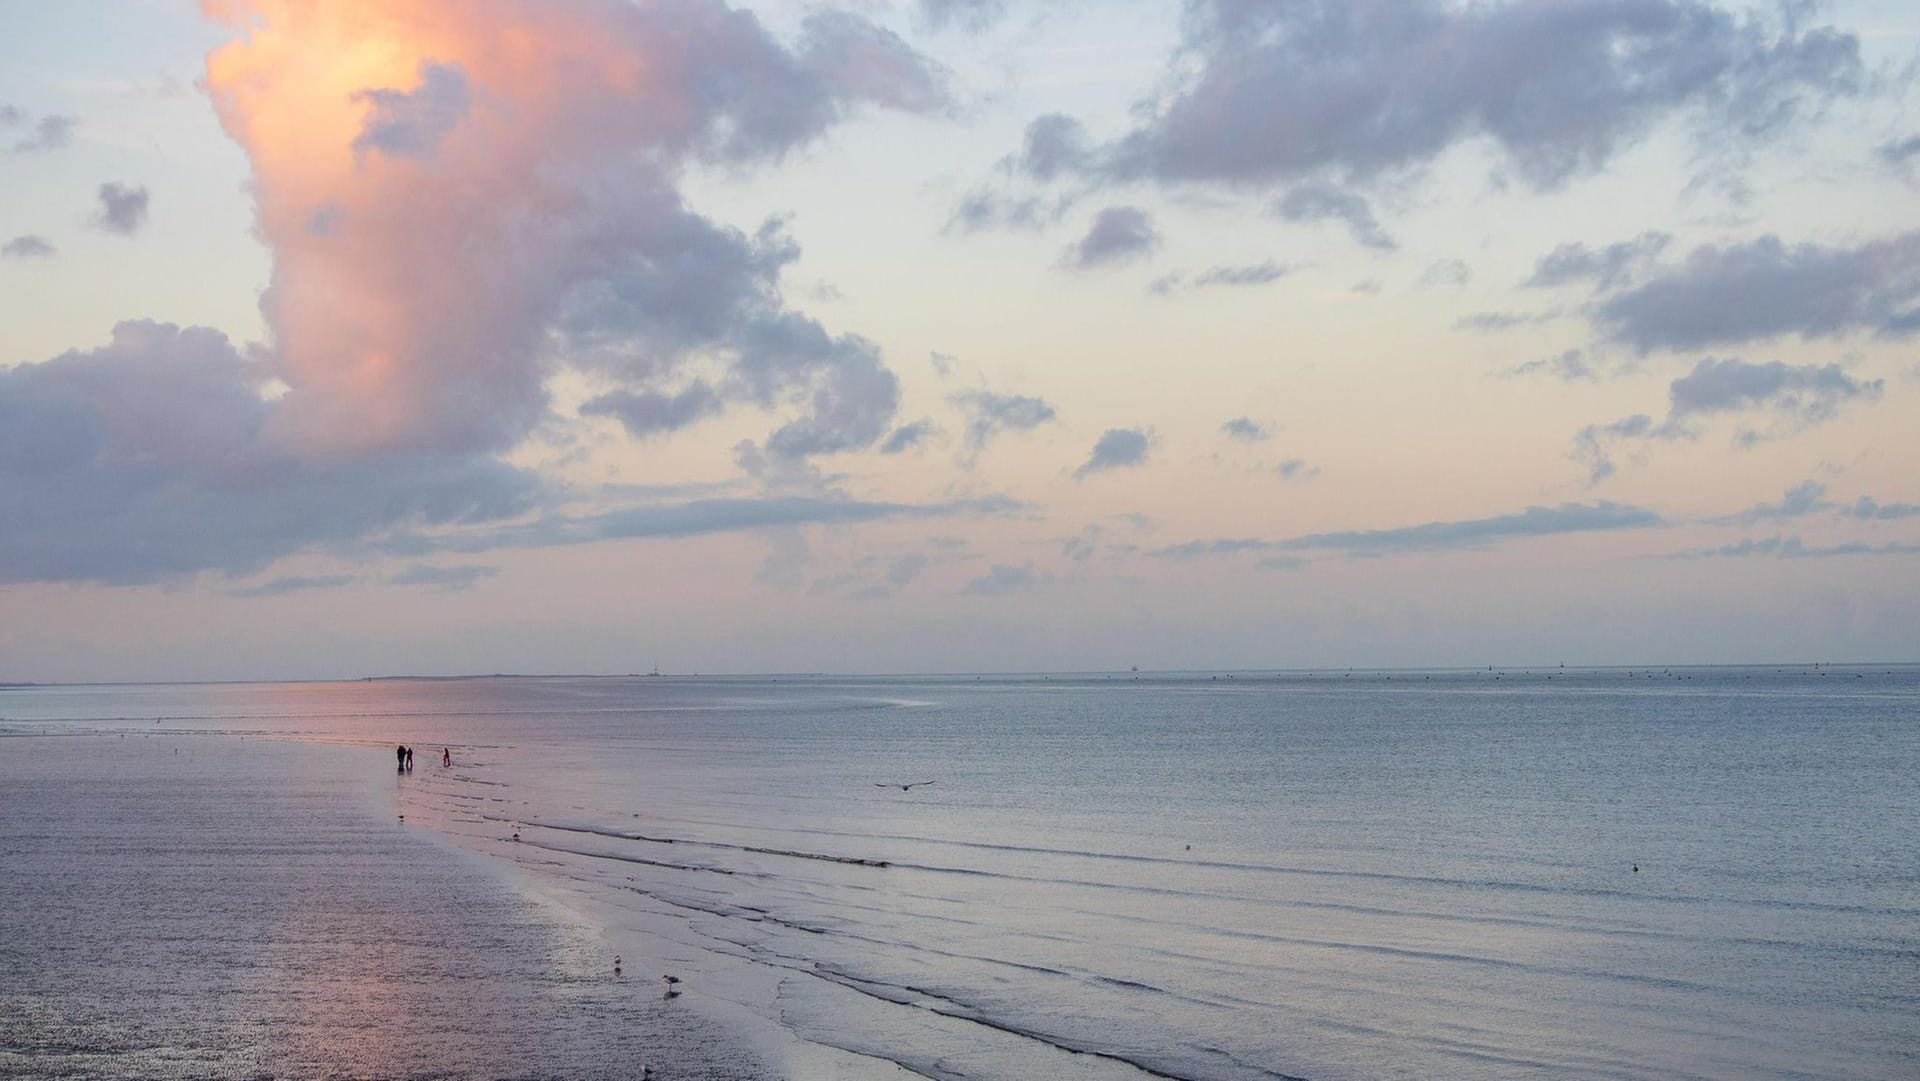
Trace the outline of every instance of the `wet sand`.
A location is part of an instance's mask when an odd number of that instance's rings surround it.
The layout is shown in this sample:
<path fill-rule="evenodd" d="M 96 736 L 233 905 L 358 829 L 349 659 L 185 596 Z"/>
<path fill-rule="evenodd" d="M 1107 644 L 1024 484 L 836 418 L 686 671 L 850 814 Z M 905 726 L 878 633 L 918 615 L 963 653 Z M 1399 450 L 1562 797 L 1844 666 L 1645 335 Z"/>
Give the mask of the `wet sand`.
<path fill-rule="evenodd" d="M 651 1065 L 660 1078 L 745 1079 L 778 1074 L 730 1033 L 662 994 L 657 972 L 613 976 L 606 942 L 526 895 L 508 875 L 394 815 L 392 749 L 320 747 L 220 736 L 141 735 L 0 737 L 0 1002 L 0 1078 L 631 1078 Z"/>

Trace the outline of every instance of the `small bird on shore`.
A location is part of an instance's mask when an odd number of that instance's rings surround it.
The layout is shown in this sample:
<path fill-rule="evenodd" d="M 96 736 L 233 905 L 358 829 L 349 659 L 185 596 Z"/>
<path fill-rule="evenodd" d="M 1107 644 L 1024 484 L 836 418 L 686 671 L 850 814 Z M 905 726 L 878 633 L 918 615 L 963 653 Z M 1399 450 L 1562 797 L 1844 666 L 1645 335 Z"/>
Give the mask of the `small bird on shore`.
<path fill-rule="evenodd" d="M 613 974 L 620 977 L 622 970 L 622 961 L 621 956 L 617 954 L 613 963 Z"/>
<path fill-rule="evenodd" d="M 678 985 L 682 982 L 680 978 L 669 974 L 661 976 L 665 987 L 664 998 L 670 999 L 679 996 L 682 992 Z"/>
<path fill-rule="evenodd" d="M 875 783 L 875 787 L 888 788 L 893 788 L 897 787 L 904 791 L 910 791 L 912 788 L 929 785 L 937 782 L 929 779 L 929 781 L 915 782 L 902 784 L 898 783 Z"/>

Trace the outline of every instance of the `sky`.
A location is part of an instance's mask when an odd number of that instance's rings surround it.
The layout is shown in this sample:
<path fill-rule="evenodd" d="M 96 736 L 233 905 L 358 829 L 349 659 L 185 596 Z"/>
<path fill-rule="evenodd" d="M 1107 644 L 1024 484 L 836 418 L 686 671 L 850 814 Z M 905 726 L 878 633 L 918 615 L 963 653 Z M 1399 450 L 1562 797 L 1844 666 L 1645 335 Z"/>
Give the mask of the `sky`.
<path fill-rule="evenodd" d="M 1920 8 L 1901 0 L 1743 4 L 1722 0 L 1103 0 L 771 0 L 122 0 L 0 0 L 0 681 L 259 679 L 507 672 L 939 672 L 1920 660 Z"/>

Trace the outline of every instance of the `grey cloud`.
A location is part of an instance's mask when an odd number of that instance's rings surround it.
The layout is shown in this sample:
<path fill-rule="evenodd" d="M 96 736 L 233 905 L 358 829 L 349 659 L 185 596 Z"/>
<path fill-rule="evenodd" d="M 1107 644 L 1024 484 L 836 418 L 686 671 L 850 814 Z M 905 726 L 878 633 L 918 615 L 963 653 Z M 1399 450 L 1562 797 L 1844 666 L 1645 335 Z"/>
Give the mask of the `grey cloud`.
<path fill-rule="evenodd" d="M 1012 196 L 983 188 L 967 193 L 955 208 L 947 224 L 947 230 L 962 233 L 974 233 L 994 229 L 1028 232 L 1041 230 L 1060 221 L 1075 202 L 1070 198 L 1053 198 L 1038 196 Z"/>
<path fill-rule="evenodd" d="M 1150 557 L 1178 561 L 1188 561 L 1205 556 L 1235 555 L 1245 552 L 1258 552 L 1275 550 L 1284 546 L 1282 542 L 1250 538 L 1221 538 L 1204 541 L 1193 541 L 1152 550 L 1147 553 Z"/>
<path fill-rule="evenodd" d="M 498 566 L 467 564 L 440 566 L 428 564 L 414 564 L 386 579 L 387 584 L 399 586 L 413 586 L 429 588 L 441 592 L 459 592 L 499 573 Z"/>
<path fill-rule="evenodd" d="M 13 258 L 39 258 L 50 257 L 56 254 L 54 246 L 44 238 L 36 235 L 21 235 L 0 246 L 0 257 Z"/>
<path fill-rule="evenodd" d="M 1000 394 L 982 389 L 956 392 L 948 399 L 967 414 L 966 445 L 970 454 L 976 454 L 1001 432 L 1030 430 L 1056 418 L 1053 406 L 1038 397 Z"/>
<path fill-rule="evenodd" d="M 359 579 L 351 574 L 316 576 L 284 576 L 271 579 L 254 585 L 230 589 L 222 591 L 229 596 L 247 598 L 271 597 L 297 592 L 345 587 L 356 583 Z"/>
<path fill-rule="evenodd" d="M 1272 433 L 1266 426 L 1247 417 L 1243 416 L 1226 421 L 1221 427 L 1222 432 L 1231 438 L 1242 441 L 1251 442 L 1265 441 Z"/>
<path fill-rule="evenodd" d="M 1772 234 L 1746 244 L 1698 247 L 1680 266 L 1606 299 L 1593 315 L 1604 335 L 1644 353 L 1657 349 L 1684 350 L 1793 335 L 1810 340 L 1866 331 L 1888 339 L 1920 333 L 1920 232 L 1912 232 L 1850 248 L 1805 244 L 1789 246 Z"/>
<path fill-rule="evenodd" d="M 1625 285 L 1654 261 L 1673 239 L 1669 234 L 1649 230 L 1628 241 L 1617 242 L 1596 250 L 1582 243 L 1563 244 L 1538 260 L 1533 272 L 1523 285 L 1532 288 L 1553 288 L 1575 283 L 1586 283 L 1600 291 L 1610 291 Z"/>
<path fill-rule="evenodd" d="M 1895 542 L 1876 545 L 1860 542 L 1848 542 L 1832 545 L 1807 545 L 1798 536 L 1759 538 L 1751 538 L 1719 547 L 1690 549 L 1672 553 L 1668 559 L 1750 558 L 1770 558 L 1791 559 L 1860 556 L 1910 555 L 1920 554 L 1920 543 Z"/>
<path fill-rule="evenodd" d="M 72 116 L 48 115 L 40 119 L 33 127 L 31 134 L 16 141 L 11 148 L 14 153 L 39 153 L 63 148 L 70 145 L 77 121 Z M 14 109 L 15 123 L 25 118 Z"/>
<path fill-rule="evenodd" d="M 1309 478 L 1319 473 L 1318 467 L 1312 466 L 1303 459 L 1296 457 L 1283 460 L 1276 464 L 1275 471 L 1283 480 L 1302 479 Z"/>
<path fill-rule="evenodd" d="M 618 420 L 629 434 L 637 438 L 677 430 L 723 411 L 725 402 L 705 381 L 697 381 L 680 391 L 670 394 L 654 391 L 636 392 L 622 389 L 600 395 L 583 404 L 580 409 L 582 415 L 611 417 Z"/>
<path fill-rule="evenodd" d="M 1457 259 L 1443 259 L 1432 263 L 1422 272 L 1418 283 L 1424 286 L 1463 285 L 1469 282 L 1472 276 L 1471 268 L 1464 261 Z"/>
<path fill-rule="evenodd" d="M 894 429 L 880 446 L 878 451 L 883 454 L 897 454 L 919 447 L 939 431 L 930 419 L 922 419 Z"/>
<path fill-rule="evenodd" d="M 105 230 L 129 236 L 140 229 L 147 222 L 149 209 L 149 193 L 145 187 L 128 187 L 113 181 L 101 185 L 96 193 L 100 206 L 94 222 Z"/>
<path fill-rule="evenodd" d="M 931 351 L 929 357 L 930 363 L 941 378 L 945 378 L 951 375 L 959 358 L 955 356 L 937 351 Z"/>
<path fill-rule="evenodd" d="M 268 372 L 242 357 L 218 331 L 144 322 L 121 323 L 108 346 L 0 371 L 0 582 L 89 580 L 110 583 L 143 583 L 212 569 L 241 576 L 298 551 L 347 551 L 375 537 L 509 520 L 535 510 L 543 497 L 534 476 L 489 458 L 427 453 L 374 455 L 313 463 L 294 456 L 267 434 L 277 406 L 259 394 Z"/>
<path fill-rule="evenodd" d="M 1920 154 L 1920 134 L 1890 142 L 1878 148 L 1877 154 L 1885 163 L 1895 166 L 1903 166 L 1911 159 Z"/>
<path fill-rule="evenodd" d="M 1487 333 L 1495 333 L 1548 321 L 1558 316 L 1559 312 L 1535 313 L 1491 311 L 1466 314 L 1457 319 L 1454 325 L 1461 329 Z"/>
<path fill-rule="evenodd" d="M 1867 496 L 1861 496 L 1852 504 L 1845 507 L 1842 512 L 1845 516 L 1863 520 L 1886 521 L 1920 517 L 1920 504 L 1912 503 L 1896 503 L 1882 504 Z"/>
<path fill-rule="evenodd" d="M 1486 138 L 1520 174 L 1541 188 L 1600 167 L 1670 116 L 1688 113 L 1719 138 L 1764 136 L 1790 123 L 1807 103 L 1858 92 L 1863 69 L 1856 37 L 1786 16 L 1778 27 L 1695 0 L 1534 0 L 1462 6 L 1435 0 L 1396 0 L 1358 5 L 1332 0 L 1192 0 L 1180 55 L 1193 61 L 1171 90 L 1147 105 L 1147 118 L 1115 148 L 1115 170 L 1173 181 L 1268 183 L 1327 173 L 1362 179 L 1426 165 L 1454 144 Z"/>
<path fill-rule="evenodd" d="M 1588 468 L 1590 484 L 1598 484 L 1618 471 L 1612 453 L 1612 444 L 1623 440 L 1648 437 L 1655 429 L 1651 415 L 1637 414 L 1610 423 L 1589 425 L 1576 433 L 1570 457 Z"/>
<path fill-rule="evenodd" d="M 1091 562 L 1101 549 L 1101 543 L 1106 532 L 1098 523 L 1084 527 L 1080 534 L 1065 538 L 1061 543 L 1061 552 L 1064 557 L 1083 565 Z M 1112 546 L 1130 550 L 1132 546 Z"/>
<path fill-rule="evenodd" d="M 1596 380 L 1599 374 L 1580 349 L 1570 349 L 1554 356 L 1528 361 L 1509 369 L 1506 374 L 1513 376 L 1548 375 L 1566 382 L 1587 382 Z"/>
<path fill-rule="evenodd" d="M 786 529 L 810 525 L 854 525 L 886 520 L 925 520 L 1017 514 L 1029 509 L 1025 503 L 999 496 L 919 504 L 860 500 L 836 496 L 772 496 L 757 498 L 715 498 L 627 507 L 584 514 L 549 514 L 537 520 L 435 537 L 417 536 L 401 539 L 386 549 L 399 554 L 425 554 L 432 551 L 476 552 L 502 548 L 532 548 L 574 545 L 626 539 L 675 539 L 731 532 Z"/>
<path fill-rule="evenodd" d="M 1093 160 L 1094 152 L 1090 139 L 1083 125 L 1077 120 L 1061 114 L 1046 114 L 1031 121 L 1025 131 L 1022 150 L 1008 163 L 1017 171 L 1033 179 L 1045 182 L 1084 172 Z"/>
<path fill-rule="evenodd" d="M 1697 415 L 1764 408 L 1807 426 L 1833 418 L 1845 403 L 1878 399 L 1884 381 L 1856 379 L 1838 365 L 1789 365 L 1782 362 L 1754 363 L 1734 358 L 1719 359 L 1710 357 L 1700 360 L 1688 374 L 1671 382 L 1669 428 Z"/>
<path fill-rule="evenodd" d="M 1215 266 L 1201 273 L 1194 281 L 1195 288 L 1206 288 L 1220 286 L 1246 286 L 1268 284 L 1285 276 L 1292 268 L 1269 260 L 1257 264 L 1234 266 Z"/>
<path fill-rule="evenodd" d="M 844 336 L 832 342 L 806 396 L 807 411 L 770 434 L 766 442 L 769 453 L 792 458 L 854 450 L 868 446 L 886 433 L 899 403 L 899 379 L 883 363 L 877 347 L 861 338 Z"/>
<path fill-rule="evenodd" d="M 1591 425 L 1576 433 L 1571 457 L 1589 467 L 1591 483 L 1599 483 L 1617 470 L 1610 449 L 1625 440 L 1691 438 L 1697 433 L 1691 422 L 1697 418 L 1732 413 L 1770 413 L 1774 422 L 1771 433 L 1748 428 L 1737 433 L 1736 442 L 1744 445 L 1832 420 L 1846 404 L 1877 400 L 1885 381 L 1856 379 L 1838 365 L 1789 365 L 1781 362 L 1755 363 L 1735 358 L 1706 358 L 1669 385 L 1669 414 L 1657 426 L 1649 415 L 1634 415 L 1609 424 Z"/>
<path fill-rule="evenodd" d="M 1095 473 L 1120 468 L 1138 467 L 1146 462 L 1152 442 L 1150 433 L 1146 429 L 1108 429 L 1096 442 L 1087 461 L 1074 471 L 1075 478 L 1083 479 Z"/>
<path fill-rule="evenodd" d="M 1329 183 L 1311 182 L 1293 187 L 1274 203 L 1273 212 L 1285 220 L 1297 222 L 1306 221 L 1335 220 L 1345 224 L 1355 243 L 1378 250 L 1391 250 L 1397 247 L 1397 242 L 1382 230 L 1368 202 L 1363 196 Z"/>
<path fill-rule="evenodd" d="M 1245 553 L 1334 552 L 1357 558 L 1407 553 L 1487 548 L 1511 539 L 1647 528 L 1666 524 L 1656 512 L 1633 506 L 1604 501 L 1592 504 L 1562 504 L 1556 507 L 1530 506 L 1517 513 L 1470 520 L 1432 522 L 1386 529 L 1316 533 L 1278 541 L 1253 538 L 1229 538 L 1185 543 L 1149 552 L 1154 557 L 1175 560 Z M 1282 567 L 1295 565 L 1291 560 L 1282 560 Z"/>
<path fill-rule="evenodd" d="M 1815 480 L 1807 480 L 1786 490 L 1781 500 L 1774 503 L 1761 503 L 1738 513 L 1708 520 L 1713 524 L 1750 526 L 1762 521 L 1774 521 L 1798 518 L 1833 509 L 1836 505 L 1824 499 L 1826 487 Z"/>
<path fill-rule="evenodd" d="M 1269 284 L 1286 276 L 1294 268 L 1268 260 L 1257 264 L 1237 265 L 1216 265 L 1190 278 L 1182 273 L 1169 274 L 1155 280 L 1149 287 L 1150 291 L 1160 295 L 1169 295 L 1182 288 L 1203 289 L 1226 287 L 1247 287 Z"/>
<path fill-rule="evenodd" d="M 889 567 L 886 573 L 886 583 L 895 589 L 904 587 L 917 579 L 930 562 L 925 555 L 918 553 L 908 553 L 895 560 Z"/>
<path fill-rule="evenodd" d="M 352 145 L 356 151 L 376 150 L 389 155 L 432 159 L 444 139 L 466 118 L 472 103 L 466 75 L 458 65 L 426 62 L 419 65 L 419 84 L 412 92 L 393 89 L 366 89 L 353 95 L 353 99 L 370 105 L 361 130 Z"/>
<path fill-rule="evenodd" d="M 778 285 L 779 274 L 799 253 L 776 220 L 749 237 L 689 213 L 675 192 L 631 193 L 582 250 L 584 272 L 560 298 L 556 330 L 567 354 L 625 384 L 655 384 L 682 367 L 709 367 L 716 358 L 725 365 L 718 382 L 699 381 L 672 392 L 626 386 L 598 397 L 587 408 L 622 420 L 636 434 L 669 430 L 721 411 L 725 403 L 746 402 L 770 409 L 790 404 L 802 407 L 801 414 L 768 436 L 768 452 L 792 458 L 867 447 L 887 432 L 899 399 L 898 379 L 884 364 L 876 345 L 856 335 L 831 336 L 817 321 L 785 308 Z"/>
<path fill-rule="evenodd" d="M 1086 234 L 1069 248 L 1063 259 L 1064 265 L 1077 270 L 1087 270 L 1119 264 L 1145 256 L 1159 246 L 1160 238 L 1149 214 L 1140 208 L 1131 206 L 1104 208 L 1095 217 Z"/>
<path fill-rule="evenodd" d="M 914 113 L 931 113 L 947 107 L 950 102 L 944 70 L 925 58 L 889 30 L 850 12 L 827 10 L 811 13 L 804 22 L 799 62 L 821 81 L 827 100 L 844 103 L 863 102 Z"/>
<path fill-rule="evenodd" d="M 994 564 L 987 573 L 971 580 L 964 586 L 962 592 L 969 595 L 986 596 L 997 596 L 1036 589 L 1047 580 L 1036 572 L 1030 564 L 1018 565 Z"/>
<path fill-rule="evenodd" d="M 1414 526 L 1386 529 L 1313 534 L 1288 540 L 1282 547 L 1293 550 L 1333 550 L 1356 556 L 1487 547 L 1498 542 L 1514 538 L 1646 528 L 1665 524 L 1661 516 L 1644 508 L 1604 501 L 1592 504 L 1562 504 L 1556 507 L 1531 506 L 1518 513 L 1471 520 L 1426 523 Z"/>

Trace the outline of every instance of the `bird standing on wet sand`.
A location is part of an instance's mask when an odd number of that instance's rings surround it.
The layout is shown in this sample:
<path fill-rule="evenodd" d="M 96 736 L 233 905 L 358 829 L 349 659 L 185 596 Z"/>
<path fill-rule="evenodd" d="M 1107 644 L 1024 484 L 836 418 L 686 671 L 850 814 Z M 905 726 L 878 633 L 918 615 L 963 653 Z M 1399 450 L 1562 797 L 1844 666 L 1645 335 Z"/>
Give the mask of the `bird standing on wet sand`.
<path fill-rule="evenodd" d="M 903 791 L 909 791 L 915 787 L 930 785 L 937 782 L 930 780 L 929 781 L 915 782 L 902 784 L 896 783 L 875 783 L 875 787 L 888 788 L 898 787 Z"/>
<path fill-rule="evenodd" d="M 661 977 L 666 988 L 665 997 L 668 998 L 676 997 L 682 992 L 678 986 L 681 982 L 679 977 L 668 974 Z"/>

